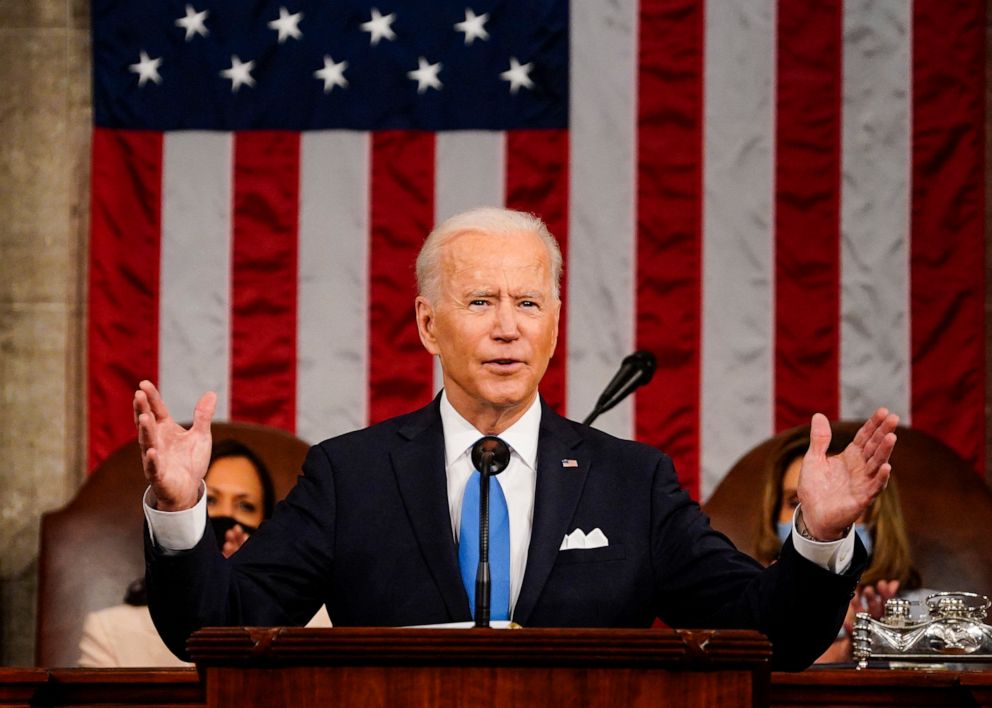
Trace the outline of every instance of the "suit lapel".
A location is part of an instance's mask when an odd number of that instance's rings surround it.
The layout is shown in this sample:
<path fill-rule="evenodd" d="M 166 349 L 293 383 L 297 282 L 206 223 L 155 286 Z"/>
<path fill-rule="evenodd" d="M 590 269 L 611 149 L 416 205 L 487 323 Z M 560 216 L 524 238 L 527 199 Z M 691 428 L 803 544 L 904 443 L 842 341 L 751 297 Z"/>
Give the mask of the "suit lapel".
<path fill-rule="evenodd" d="M 445 470 L 443 430 L 438 407 L 438 398 L 432 404 L 414 414 L 399 430 L 399 435 L 407 441 L 391 451 L 392 464 L 402 499 L 422 553 L 445 604 L 451 621 L 470 619 L 468 599 L 461 580 L 447 497 L 447 483 Z"/>
<path fill-rule="evenodd" d="M 539 437 L 533 526 L 526 569 L 520 593 L 513 614 L 514 621 L 526 625 L 553 567 L 564 536 L 571 530 L 569 526 L 586 480 L 591 459 L 581 448 L 582 438 L 572 425 L 548 407 L 542 400 L 542 417 Z M 577 467 L 564 467 L 563 460 L 575 460 Z"/>

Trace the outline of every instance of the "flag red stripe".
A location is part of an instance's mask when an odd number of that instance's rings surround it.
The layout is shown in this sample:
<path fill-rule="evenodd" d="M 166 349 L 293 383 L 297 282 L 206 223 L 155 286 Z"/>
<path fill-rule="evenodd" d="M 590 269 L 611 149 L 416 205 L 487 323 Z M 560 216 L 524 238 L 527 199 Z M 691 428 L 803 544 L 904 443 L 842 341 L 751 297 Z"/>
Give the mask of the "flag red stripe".
<path fill-rule="evenodd" d="M 158 365 L 158 328 L 162 161 L 162 134 L 148 131 L 122 131 L 94 128 L 92 154 L 88 340 L 88 464 L 90 471 L 107 457 L 109 453 L 136 434 L 130 404 L 138 382 L 144 378 L 155 379 Z"/>
<path fill-rule="evenodd" d="M 777 430 L 808 422 L 810 414 L 819 411 L 834 419 L 839 414 L 840 208 L 842 57 L 842 2 L 779 3 L 778 25 L 775 277 L 775 424 Z"/>
<path fill-rule="evenodd" d="M 568 226 L 569 143 L 567 130 L 522 130 L 508 132 L 506 142 L 506 207 L 534 213 L 541 217 L 557 240 L 562 251 L 563 261 L 567 262 Z M 567 303 L 563 302 L 559 322 L 558 348 L 540 385 L 541 394 L 554 409 L 564 414 L 566 395 L 566 311 Z M 563 271 L 561 293 L 566 292 L 566 275 Z"/>
<path fill-rule="evenodd" d="M 425 132 L 381 131 L 372 134 L 370 227 L 371 235 L 369 278 L 369 422 L 373 423 L 407 412 L 429 401 L 433 390 L 433 371 L 431 358 L 420 342 L 414 315 L 414 300 L 416 293 L 414 262 L 422 242 L 434 224 L 435 136 Z"/>
<path fill-rule="evenodd" d="M 646 0 L 642 2 L 639 41 L 637 204 L 636 340 L 638 348 L 651 350 L 658 357 L 658 369 L 652 382 L 636 399 L 636 438 L 666 451 L 675 459 L 683 485 L 697 498 L 699 490 L 699 439 L 702 177 L 703 60 L 704 18 L 703 4 L 692 0 Z"/>
<path fill-rule="evenodd" d="M 967 0 L 915 0 L 913 24 L 913 123 L 911 273 L 912 425 L 938 436 L 979 469 L 984 470 L 984 283 L 983 210 L 984 26 L 984 3 Z"/>
<path fill-rule="evenodd" d="M 295 430 L 297 279 L 297 234 L 299 199 L 299 133 L 279 131 L 253 131 L 236 134 L 234 152 L 233 233 L 231 311 L 231 418 L 275 426 L 291 431 Z"/>

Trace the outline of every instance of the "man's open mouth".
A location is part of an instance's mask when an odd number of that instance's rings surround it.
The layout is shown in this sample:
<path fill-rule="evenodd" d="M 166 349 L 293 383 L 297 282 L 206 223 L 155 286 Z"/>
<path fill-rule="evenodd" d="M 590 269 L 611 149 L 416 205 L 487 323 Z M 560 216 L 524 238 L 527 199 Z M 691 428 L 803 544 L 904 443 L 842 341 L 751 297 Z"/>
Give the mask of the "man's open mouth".
<path fill-rule="evenodd" d="M 523 365 L 523 362 L 519 360 L 506 358 L 500 358 L 498 359 L 493 359 L 485 361 L 485 364 L 496 368 L 505 369 L 516 368 Z"/>

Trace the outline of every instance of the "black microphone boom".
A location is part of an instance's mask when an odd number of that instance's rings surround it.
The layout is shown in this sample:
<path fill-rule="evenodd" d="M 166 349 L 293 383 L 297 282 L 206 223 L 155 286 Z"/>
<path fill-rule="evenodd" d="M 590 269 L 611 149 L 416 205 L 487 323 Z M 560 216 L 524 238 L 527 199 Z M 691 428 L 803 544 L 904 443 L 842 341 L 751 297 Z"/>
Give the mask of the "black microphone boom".
<path fill-rule="evenodd" d="M 474 466 L 480 473 L 479 518 L 479 563 L 477 569 L 475 599 L 475 627 L 489 627 L 490 614 L 491 584 L 489 561 L 489 478 L 502 472 L 510 463 L 510 451 L 506 443 L 496 436 L 486 436 L 476 441 L 471 450 L 471 459 Z"/>
<path fill-rule="evenodd" d="M 611 409 L 636 389 L 650 381 L 653 376 L 657 365 L 655 356 L 650 352 L 645 350 L 638 350 L 624 358 L 618 371 L 606 387 L 597 401 L 596 406 L 582 423 L 589 425 L 601 414 Z"/>

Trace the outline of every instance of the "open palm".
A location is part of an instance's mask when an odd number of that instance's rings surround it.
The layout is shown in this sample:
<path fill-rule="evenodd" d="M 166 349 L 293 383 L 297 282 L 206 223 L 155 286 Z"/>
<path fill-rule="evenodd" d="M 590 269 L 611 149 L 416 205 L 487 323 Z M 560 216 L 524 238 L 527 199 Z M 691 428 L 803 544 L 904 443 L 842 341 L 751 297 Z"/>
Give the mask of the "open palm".
<path fill-rule="evenodd" d="M 194 410 L 192 427 L 186 430 L 173 419 L 155 386 L 150 381 L 141 381 L 133 401 L 134 413 L 145 476 L 152 488 L 157 510 L 176 511 L 193 507 L 197 501 L 201 480 L 205 477 L 209 464 L 212 443 L 210 425 L 216 402 L 216 395 L 209 391 L 199 400 Z"/>
<path fill-rule="evenodd" d="M 798 494 L 806 527 L 816 539 L 826 541 L 840 539 L 884 488 L 892 470 L 888 460 L 896 441 L 894 430 L 898 424 L 898 416 L 891 414 L 884 408 L 879 408 L 858 431 L 853 441 L 839 454 L 828 458 L 827 453 L 831 438 L 830 426 L 826 417 L 819 413 L 814 415 L 811 422 L 810 445 L 802 463 L 798 488 Z"/>

